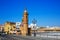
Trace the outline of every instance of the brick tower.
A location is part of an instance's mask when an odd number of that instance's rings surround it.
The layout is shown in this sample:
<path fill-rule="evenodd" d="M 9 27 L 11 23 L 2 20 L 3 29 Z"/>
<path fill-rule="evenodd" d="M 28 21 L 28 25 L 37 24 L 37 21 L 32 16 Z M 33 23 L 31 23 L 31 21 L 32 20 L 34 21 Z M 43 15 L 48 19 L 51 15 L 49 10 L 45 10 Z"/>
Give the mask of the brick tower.
<path fill-rule="evenodd" d="M 24 13 L 21 26 L 20 25 L 21 35 L 26 36 L 28 33 L 28 14 L 26 9 L 25 8 Z"/>
<path fill-rule="evenodd" d="M 24 35 L 27 35 L 28 33 L 28 14 L 26 9 L 24 10 L 23 21 L 23 25 L 24 31 Z"/>

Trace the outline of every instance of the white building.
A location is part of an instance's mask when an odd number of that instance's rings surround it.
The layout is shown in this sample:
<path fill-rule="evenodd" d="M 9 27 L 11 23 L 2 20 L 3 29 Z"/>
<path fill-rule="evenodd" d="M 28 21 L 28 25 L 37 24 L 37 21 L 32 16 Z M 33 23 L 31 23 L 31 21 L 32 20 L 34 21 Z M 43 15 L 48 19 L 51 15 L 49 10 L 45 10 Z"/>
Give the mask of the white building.
<path fill-rule="evenodd" d="M 4 25 L 0 25 L 0 32 L 3 31 Z"/>
<path fill-rule="evenodd" d="M 16 28 L 20 28 L 21 22 L 16 22 Z"/>
<path fill-rule="evenodd" d="M 29 26 L 29 28 L 31 28 L 33 30 L 37 30 L 38 28 L 36 24 L 31 23 Z"/>

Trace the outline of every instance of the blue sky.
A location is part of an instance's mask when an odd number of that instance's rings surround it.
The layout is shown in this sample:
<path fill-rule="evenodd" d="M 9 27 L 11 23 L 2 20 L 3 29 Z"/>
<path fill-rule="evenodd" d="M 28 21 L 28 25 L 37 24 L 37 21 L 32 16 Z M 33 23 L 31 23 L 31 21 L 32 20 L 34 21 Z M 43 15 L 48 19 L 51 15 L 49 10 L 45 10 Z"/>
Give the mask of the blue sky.
<path fill-rule="evenodd" d="M 37 24 L 40 26 L 48 26 L 46 25 L 51 26 L 60 26 L 60 0 L 0 0 L 0 24 L 4 24 L 6 21 L 17 22 L 21 22 L 23 15 L 24 9 L 26 6 L 29 16 L 28 20 L 29 18 L 29 25 L 35 17 L 36 21 L 37 19 Z"/>

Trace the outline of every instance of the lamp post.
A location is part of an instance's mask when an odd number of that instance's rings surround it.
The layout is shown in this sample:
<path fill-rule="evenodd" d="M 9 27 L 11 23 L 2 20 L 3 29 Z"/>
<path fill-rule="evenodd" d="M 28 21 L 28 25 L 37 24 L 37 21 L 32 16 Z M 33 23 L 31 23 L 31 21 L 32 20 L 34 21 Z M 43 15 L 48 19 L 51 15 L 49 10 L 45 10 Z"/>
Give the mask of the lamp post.
<path fill-rule="evenodd" d="M 37 21 L 34 19 L 32 21 L 33 25 L 34 24 L 33 28 L 34 32 L 34 38 L 36 35 L 36 26 L 35 25 Z"/>

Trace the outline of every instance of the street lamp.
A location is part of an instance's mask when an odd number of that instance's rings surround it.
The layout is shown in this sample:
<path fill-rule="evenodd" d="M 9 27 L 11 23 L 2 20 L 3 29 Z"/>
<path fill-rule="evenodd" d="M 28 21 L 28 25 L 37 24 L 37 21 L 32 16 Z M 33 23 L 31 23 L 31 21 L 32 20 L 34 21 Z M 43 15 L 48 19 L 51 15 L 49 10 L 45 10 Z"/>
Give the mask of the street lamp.
<path fill-rule="evenodd" d="M 34 19 L 32 21 L 33 25 L 34 24 L 33 28 L 34 32 L 34 38 L 36 35 L 36 26 L 35 25 L 37 21 Z"/>

